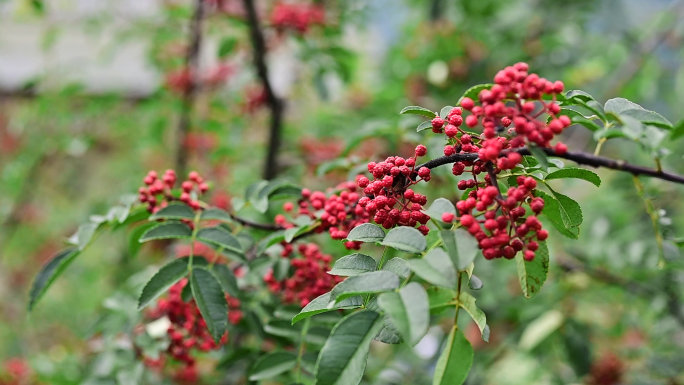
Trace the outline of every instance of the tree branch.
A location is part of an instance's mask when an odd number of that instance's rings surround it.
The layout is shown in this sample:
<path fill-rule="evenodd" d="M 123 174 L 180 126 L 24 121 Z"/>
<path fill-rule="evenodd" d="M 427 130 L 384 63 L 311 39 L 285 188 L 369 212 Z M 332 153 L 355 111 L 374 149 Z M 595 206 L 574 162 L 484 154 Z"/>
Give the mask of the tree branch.
<path fill-rule="evenodd" d="M 258 229 L 265 230 L 273 231 L 282 230 L 283 228 L 279 226 L 271 224 L 267 224 L 256 222 L 243 218 L 237 216 L 231 212 L 229 214 L 233 220 L 239 223 L 244 226 Z"/>
<path fill-rule="evenodd" d="M 576 163 L 598 168 L 606 168 L 628 172 L 634 175 L 641 175 L 648 176 L 680 184 L 684 184 L 684 176 L 636 165 L 631 164 L 624 161 L 589 154 L 580 152 L 567 152 L 561 155 L 555 153 L 554 149 L 548 148 L 541 148 L 547 155 L 574 161 Z M 464 153 L 445 156 L 431 160 L 415 167 L 419 170 L 421 167 L 434 168 L 444 165 L 462 161 L 475 161 L 479 159 L 477 153 Z M 522 155 L 531 155 L 529 148 L 525 147 L 513 150 L 503 151 L 502 156 L 511 151 L 517 152 Z"/>
<path fill-rule="evenodd" d="M 188 71 L 189 83 L 183 92 L 181 110 L 178 127 L 176 170 L 179 175 L 185 175 L 189 156 L 187 145 L 187 137 L 190 131 L 191 125 L 191 115 L 198 87 L 197 77 L 199 57 L 202 41 L 202 21 L 204 17 L 204 0 L 195 0 L 195 7 L 190 26 L 189 45 L 186 53 L 184 70 Z"/>
<path fill-rule="evenodd" d="M 284 109 L 284 104 L 282 100 L 275 95 L 273 88 L 268 77 L 268 68 L 265 61 L 266 51 L 265 40 L 261 30 L 255 5 L 253 0 L 242 0 L 246 10 L 252 43 L 254 50 L 254 63 L 259 78 L 266 94 L 266 101 L 271 114 L 268 145 L 266 162 L 264 166 L 263 177 L 267 180 L 273 179 L 277 174 L 277 158 L 281 140 L 282 122 L 282 117 Z"/>

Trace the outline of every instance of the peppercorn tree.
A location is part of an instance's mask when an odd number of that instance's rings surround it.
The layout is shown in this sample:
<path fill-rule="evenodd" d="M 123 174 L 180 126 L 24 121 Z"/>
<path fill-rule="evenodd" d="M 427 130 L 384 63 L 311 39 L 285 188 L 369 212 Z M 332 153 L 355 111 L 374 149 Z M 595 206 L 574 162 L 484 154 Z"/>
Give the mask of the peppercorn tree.
<path fill-rule="evenodd" d="M 327 191 L 312 191 L 284 181 L 259 181 L 248 188 L 243 199 L 235 199 L 230 211 L 211 206 L 205 198 L 212 186 L 193 170 L 181 184 L 174 170 L 148 172 L 136 196 L 126 196 L 104 216 L 94 216 L 69 239 L 71 246 L 55 255 L 40 271 L 30 293 L 29 308 L 33 308 L 64 269 L 82 253 L 100 231 L 132 227 L 133 242 L 186 242 L 188 250 L 161 267 L 142 288 L 138 303 L 148 325 L 162 326 L 162 335 L 145 330 L 149 337 L 168 341 L 151 354 L 141 347 L 139 357 L 150 370 L 172 371 L 178 381 L 197 382 L 198 354 L 218 349 L 224 353 L 223 366 L 241 359 L 249 359 L 248 380 L 253 381 L 272 379 L 286 383 L 357 384 L 362 381 L 371 342 L 418 344 L 444 309 L 454 309 L 454 322 L 434 369 L 433 384 L 463 384 L 473 361 L 473 348 L 458 327 L 458 319 L 467 313 L 477 325 L 485 342 L 490 337 L 487 319 L 468 290 L 482 290 L 483 284 L 474 273 L 477 259 L 499 260 L 485 263 L 515 263 L 523 295 L 530 299 L 542 289 L 551 260 L 546 242 L 551 235 L 577 238 L 583 217 L 580 206 L 571 198 L 555 190 L 548 181 L 565 178 L 583 179 L 599 187 L 601 179 L 587 168 L 565 167 L 556 157 L 593 167 L 603 167 L 684 184 L 683 176 L 598 156 L 571 151 L 555 138 L 574 123 L 593 131 L 596 138 L 626 137 L 644 146 L 658 162 L 662 154 L 654 140 L 643 140 L 673 125 L 660 115 L 619 97 L 600 104 L 584 91 L 566 91 L 562 81 L 552 82 L 530 72 L 527 63 L 517 63 L 498 72 L 491 83 L 472 87 L 456 103 L 437 112 L 418 106 L 405 107 L 400 113 L 427 117 L 416 129 L 443 139 L 443 153 L 433 156 L 422 143 L 411 154 L 399 154 L 367 163 L 367 171 Z M 444 166 L 450 167 L 460 199 L 430 198 L 415 191 L 434 179 L 432 170 Z M 324 233 L 353 253 L 343 256 L 326 253 L 312 236 Z M 239 214 L 248 206 L 261 214 L 282 206 L 272 223 L 258 223 Z M 243 348 L 253 352 L 253 335 L 269 336 L 259 355 L 239 357 Z"/>

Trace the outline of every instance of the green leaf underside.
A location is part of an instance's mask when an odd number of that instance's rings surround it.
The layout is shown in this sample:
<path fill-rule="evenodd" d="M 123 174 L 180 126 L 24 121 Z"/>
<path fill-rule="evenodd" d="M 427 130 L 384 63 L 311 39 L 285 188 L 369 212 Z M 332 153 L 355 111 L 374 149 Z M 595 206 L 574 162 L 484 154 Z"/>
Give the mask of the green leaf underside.
<path fill-rule="evenodd" d="M 395 257 L 386 262 L 382 269 L 382 270 L 386 270 L 390 271 L 394 273 L 401 278 L 407 278 L 410 274 L 411 270 L 404 259 L 397 257 Z"/>
<path fill-rule="evenodd" d="M 471 274 L 468 285 L 470 289 L 474 290 L 478 290 L 482 289 L 483 285 L 483 283 L 480 278 L 473 274 Z"/>
<path fill-rule="evenodd" d="M 439 115 L 442 119 L 446 119 L 449 113 L 454 107 L 452 106 L 444 106 L 440 111 Z"/>
<path fill-rule="evenodd" d="M 227 319 L 228 308 L 224 293 L 220 283 L 214 275 L 209 271 L 203 268 L 196 267 L 192 270 L 190 282 L 192 286 L 192 292 L 196 303 L 211 335 L 215 342 L 218 343 L 227 330 L 228 318 Z"/>
<path fill-rule="evenodd" d="M 418 276 L 426 281 L 435 285 L 450 288 L 454 288 L 456 284 L 456 272 L 450 259 L 448 254 L 441 248 L 437 248 L 432 250 L 422 258 L 407 259 L 406 263 Z"/>
<path fill-rule="evenodd" d="M 474 320 L 481 332 L 481 336 L 484 341 L 489 342 L 489 333 L 490 331 L 486 321 L 486 316 L 483 311 L 476 307 L 476 300 L 473 296 L 466 292 L 461 292 L 459 299 L 459 304 L 471 317 Z"/>
<path fill-rule="evenodd" d="M 568 178 L 581 179 L 589 182 L 593 184 L 597 187 L 599 187 L 601 183 L 601 179 L 597 174 L 592 171 L 584 169 L 578 168 L 564 168 L 552 172 L 548 174 L 545 178 L 545 180 L 562 179 Z"/>
<path fill-rule="evenodd" d="M 169 219 L 187 219 L 192 220 L 195 216 L 195 212 L 188 206 L 182 203 L 173 203 L 161 209 L 156 213 L 150 216 L 148 220 Z"/>
<path fill-rule="evenodd" d="M 346 276 L 356 276 L 368 272 L 375 271 L 377 267 L 375 260 L 370 256 L 359 253 L 355 253 L 344 257 L 343 257 L 336 261 L 332 269 L 327 273 L 331 275 Z"/>
<path fill-rule="evenodd" d="M 350 277 L 335 286 L 330 293 L 330 301 L 339 302 L 344 299 L 362 294 L 375 293 L 380 293 L 394 290 L 399 287 L 400 283 L 399 279 L 396 274 L 385 270 L 381 270 Z"/>
<path fill-rule="evenodd" d="M 433 118 L 437 116 L 434 112 L 428 109 L 418 106 L 407 106 L 400 111 L 400 114 L 411 114 L 424 116 L 429 118 Z"/>
<path fill-rule="evenodd" d="M 147 306 L 160 296 L 166 292 L 175 284 L 188 274 L 188 257 L 184 258 L 180 258 L 172 261 L 160 268 L 145 285 L 138 299 L 138 309 L 141 310 Z"/>
<path fill-rule="evenodd" d="M 373 242 L 378 242 L 382 241 L 385 237 L 385 232 L 381 227 L 374 224 L 369 223 L 365 223 L 355 227 L 355 228 L 350 231 L 347 237 L 348 241 Z"/>
<path fill-rule="evenodd" d="M 457 229 L 452 231 L 448 230 L 440 231 L 440 236 L 444 243 L 445 248 L 450 258 L 457 270 L 464 271 L 473 261 L 479 252 L 477 240 L 463 229 Z"/>
<path fill-rule="evenodd" d="M 141 243 L 153 240 L 168 239 L 189 239 L 192 234 L 192 230 L 185 224 L 178 222 L 165 222 L 149 229 L 143 234 L 139 240 Z"/>
<path fill-rule="evenodd" d="M 459 385 L 464 383 L 468 375 L 468 373 L 472 365 L 474 352 L 472 347 L 461 331 L 453 327 L 447 339 L 445 347 L 440 356 L 436 365 L 433 380 L 433 385 Z"/>
<path fill-rule="evenodd" d="M 433 202 L 427 210 L 423 210 L 426 214 L 433 218 L 437 220 L 442 221 L 442 215 L 447 212 L 456 215 L 456 211 L 455 207 L 452 202 L 447 199 L 443 198 L 438 198 Z"/>
<path fill-rule="evenodd" d="M 249 381 L 258 381 L 271 378 L 293 369 L 296 365 L 297 361 L 297 357 L 293 352 L 276 352 L 265 355 L 256 360 L 249 370 Z"/>
<path fill-rule="evenodd" d="M 34 280 L 30 291 L 28 308 L 30 312 L 41 297 L 42 297 L 55 280 L 56 278 L 60 276 L 69 264 L 79 255 L 80 251 L 76 248 L 68 248 L 60 251 L 49 260 L 41 269 Z"/>
<path fill-rule="evenodd" d="M 381 294 L 378 298 L 378 304 L 386 313 L 405 341 L 407 341 L 412 345 L 417 344 L 427 332 L 430 323 L 428 295 L 419 283 L 413 282 L 396 292 L 387 293 Z"/>
<path fill-rule="evenodd" d="M 235 252 L 239 254 L 244 254 L 239 240 L 230 233 L 222 228 L 217 226 L 218 227 L 208 227 L 199 230 L 196 236 L 198 240 Z"/>
<path fill-rule="evenodd" d="M 383 325 L 381 316 L 373 311 L 366 310 L 353 313 L 342 319 L 333 329 L 328 339 L 320 352 L 316 363 L 315 376 L 317 385 L 344 385 L 357 384 L 361 381 L 367 362 L 367 358 L 371 342 Z"/>
<path fill-rule="evenodd" d="M 391 229 L 387 234 L 381 244 L 385 246 L 391 247 L 404 252 L 417 254 L 422 252 L 427 248 L 427 243 L 425 238 L 420 231 L 414 228 L 405 226 L 402 226 Z"/>
<path fill-rule="evenodd" d="M 296 315 L 292 319 L 292 324 L 293 324 L 303 319 L 308 318 L 321 313 L 342 309 L 352 309 L 360 307 L 363 303 L 363 298 L 359 296 L 350 297 L 338 302 L 331 307 L 330 305 L 331 299 L 331 293 L 329 292 L 317 297 L 308 304 Z"/>
<path fill-rule="evenodd" d="M 222 209 L 218 208 L 208 208 L 201 213 L 200 219 L 201 221 L 210 220 L 216 220 L 224 222 L 228 222 L 232 221 L 230 214 L 226 211 Z"/>
<path fill-rule="evenodd" d="M 423 131 L 427 129 L 431 129 L 432 127 L 431 121 L 429 120 L 421 123 L 416 129 L 417 132 L 419 132 Z"/>
<path fill-rule="evenodd" d="M 524 260 L 522 253 L 518 253 L 515 257 L 517 266 L 517 270 L 522 290 L 526 298 L 531 298 L 540 291 L 547 277 L 549 262 L 549 254 L 546 242 L 539 242 L 539 247 L 535 254 L 534 260 L 528 262 Z"/>

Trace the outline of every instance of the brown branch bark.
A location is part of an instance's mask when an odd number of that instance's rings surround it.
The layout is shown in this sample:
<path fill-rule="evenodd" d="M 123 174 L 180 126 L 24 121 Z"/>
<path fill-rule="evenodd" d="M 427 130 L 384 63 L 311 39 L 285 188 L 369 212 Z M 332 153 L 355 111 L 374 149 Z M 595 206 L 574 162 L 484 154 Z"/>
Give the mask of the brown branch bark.
<path fill-rule="evenodd" d="M 567 152 L 564 154 L 556 154 L 554 150 L 549 148 L 541 149 L 549 156 L 553 156 L 573 161 L 579 164 L 585 165 L 597 168 L 606 168 L 628 172 L 634 175 L 641 175 L 648 176 L 680 184 L 684 184 L 684 176 L 659 170 L 631 164 L 624 161 L 589 154 L 580 152 Z M 462 154 L 456 154 L 449 156 L 445 156 L 431 160 L 420 165 L 416 166 L 416 170 L 422 167 L 433 168 L 461 161 L 475 161 L 479 159 L 477 153 L 466 153 Z M 524 155 L 532 155 L 527 147 L 511 150 Z M 504 156 L 507 152 L 502 153 Z"/>
<path fill-rule="evenodd" d="M 197 75 L 199 64 L 199 58 L 202 42 L 202 22 L 204 17 L 205 7 L 204 0 L 195 0 L 195 7 L 190 26 L 189 45 L 186 52 L 185 63 L 185 68 L 188 72 L 189 78 L 189 84 L 183 92 L 181 110 L 178 126 L 176 169 L 177 173 L 182 176 L 186 175 L 188 159 L 189 155 L 187 145 L 187 137 L 191 128 L 191 118 L 193 106 L 195 102 L 198 86 Z"/>
<path fill-rule="evenodd" d="M 266 102 L 271 114 L 266 162 L 264 166 L 263 175 L 263 179 L 270 180 L 275 178 L 278 172 L 278 164 L 277 160 L 280 144 L 281 146 L 282 121 L 284 109 L 284 103 L 274 92 L 268 76 L 269 73 L 265 58 L 266 56 L 266 49 L 265 40 L 259 22 L 254 0 L 243 0 L 249 26 L 251 39 L 254 51 L 253 58 L 258 77 L 263 87 L 266 94 Z"/>

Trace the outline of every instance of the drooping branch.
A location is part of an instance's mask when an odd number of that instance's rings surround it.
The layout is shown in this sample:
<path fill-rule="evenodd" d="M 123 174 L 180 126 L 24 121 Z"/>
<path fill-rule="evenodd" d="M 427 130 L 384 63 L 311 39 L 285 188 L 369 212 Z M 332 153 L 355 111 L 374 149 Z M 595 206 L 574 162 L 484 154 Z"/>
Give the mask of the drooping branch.
<path fill-rule="evenodd" d="M 684 184 L 684 176 L 646 167 L 631 164 L 624 161 L 599 156 L 595 156 L 587 153 L 569 151 L 563 154 L 557 154 L 553 149 L 545 148 L 543 150 L 548 156 L 552 156 L 573 161 L 579 164 L 585 165 L 597 168 L 606 168 L 628 172 L 634 175 L 642 175 L 660 179 L 680 184 Z M 456 154 L 433 159 L 420 165 L 416 166 L 416 170 L 422 167 L 434 168 L 448 164 L 463 161 L 476 161 L 478 157 L 477 153 L 466 153 L 464 154 Z M 523 155 L 532 155 L 528 148 L 524 147 L 519 149 L 511 150 Z M 505 155 L 508 151 L 504 151 L 501 155 Z"/>
<path fill-rule="evenodd" d="M 188 156 L 187 137 L 190 131 L 191 125 L 191 115 L 198 87 L 197 77 L 197 73 L 199 66 L 199 54 L 201 49 L 202 39 L 202 21 L 204 17 L 204 0 L 195 0 L 195 7 L 190 26 L 189 45 L 186 52 L 184 70 L 187 71 L 188 81 L 188 85 L 183 90 L 181 110 L 178 126 L 176 169 L 179 175 L 185 175 L 188 161 Z"/>
<path fill-rule="evenodd" d="M 268 76 L 269 72 L 266 62 L 266 49 L 265 40 L 260 25 L 255 5 L 253 0 L 243 0 L 249 26 L 251 39 L 254 51 L 253 58 L 257 73 L 266 95 L 266 102 L 271 114 L 270 128 L 266 162 L 264 166 L 263 177 L 267 180 L 273 179 L 277 174 L 277 158 L 279 149 L 281 142 L 282 120 L 284 109 L 284 103 L 275 93 Z"/>

